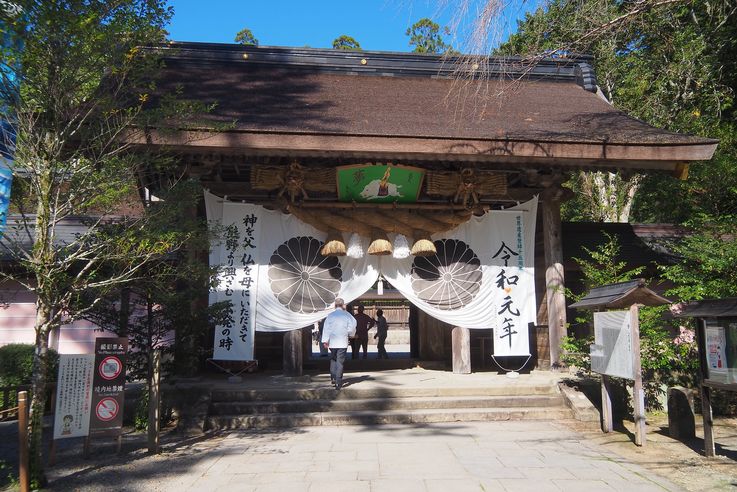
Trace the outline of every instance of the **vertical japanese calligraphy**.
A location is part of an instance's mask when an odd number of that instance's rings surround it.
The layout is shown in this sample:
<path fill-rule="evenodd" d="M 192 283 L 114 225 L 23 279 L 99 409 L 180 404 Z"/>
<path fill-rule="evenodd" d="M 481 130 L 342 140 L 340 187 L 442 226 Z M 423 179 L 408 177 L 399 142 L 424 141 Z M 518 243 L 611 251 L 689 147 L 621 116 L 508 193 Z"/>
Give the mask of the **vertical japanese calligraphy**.
<path fill-rule="evenodd" d="M 509 212 L 502 220 L 504 226 L 498 229 L 499 234 L 492 242 L 492 262 L 496 266 L 495 285 L 497 302 L 494 309 L 496 321 L 493 331 L 495 356 L 529 355 L 528 318 L 525 311 L 528 306 L 529 276 L 525 270 L 526 257 L 522 214 Z"/>
<path fill-rule="evenodd" d="M 259 215 L 260 207 L 247 205 L 226 203 L 223 207 L 224 243 L 222 249 L 218 283 L 211 295 L 211 302 L 228 301 L 228 306 L 225 318 L 221 325 L 216 327 L 214 345 L 214 360 L 253 360 L 253 347 L 255 326 L 256 282 L 258 274 L 257 253 L 261 221 Z"/>
<path fill-rule="evenodd" d="M 60 354 L 59 359 L 59 370 L 57 384 L 56 407 L 54 422 L 54 439 L 59 439 L 84 436 L 89 435 L 90 412 L 92 395 L 94 354 Z"/>

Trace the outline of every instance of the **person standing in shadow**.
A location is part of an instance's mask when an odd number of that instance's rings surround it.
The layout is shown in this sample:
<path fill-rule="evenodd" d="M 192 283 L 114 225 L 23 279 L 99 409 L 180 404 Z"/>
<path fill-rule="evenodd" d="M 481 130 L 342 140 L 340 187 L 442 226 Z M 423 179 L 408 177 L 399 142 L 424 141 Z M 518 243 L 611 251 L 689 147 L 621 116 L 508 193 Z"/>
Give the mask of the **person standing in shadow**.
<path fill-rule="evenodd" d="M 388 333 L 388 325 L 386 319 L 383 315 L 383 310 L 379 308 L 376 312 L 377 316 L 376 321 L 377 328 L 377 332 L 374 336 L 374 340 L 378 338 L 377 346 L 378 354 L 378 359 L 387 359 L 389 358 L 385 348 L 385 343 Z"/>
<path fill-rule="evenodd" d="M 336 390 L 340 390 L 342 386 L 345 357 L 348 345 L 348 338 L 356 334 L 356 321 L 353 316 L 345 311 L 345 304 L 343 298 L 335 298 L 335 305 L 336 309 L 325 318 L 321 342 L 325 348 L 330 350 L 330 368 L 331 382 L 334 386 Z"/>
<path fill-rule="evenodd" d="M 368 331 L 375 325 L 375 320 L 366 314 L 364 312 L 364 306 L 360 304 L 358 306 L 358 314 L 354 315 L 356 322 L 356 331 L 354 345 L 352 353 L 352 358 L 357 360 L 358 356 L 359 348 L 363 348 L 363 359 L 367 359 Z"/>

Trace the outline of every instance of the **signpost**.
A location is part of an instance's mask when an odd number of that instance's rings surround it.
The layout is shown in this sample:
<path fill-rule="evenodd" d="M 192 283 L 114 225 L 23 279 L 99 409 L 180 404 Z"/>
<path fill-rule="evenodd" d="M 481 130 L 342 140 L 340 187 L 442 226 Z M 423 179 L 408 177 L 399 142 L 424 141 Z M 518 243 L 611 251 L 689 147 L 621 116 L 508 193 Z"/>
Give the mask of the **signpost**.
<path fill-rule="evenodd" d="M 704 451 L 706 457 L 714 457 L 716 453 L 713 431 L 713 420 L 711 400 L 712 389 L 737 392 L 737 298 L 706 300 L 678 304 L 671 309 L 675 317 L 694 317 L 697 322 L 696 335 L 700 364 L 700 383 L 704 436 Z"/>
<path fill-rule="evenodd" d="M 97 338 L 95 348 L 95 368 L 92 392 L 92 412 L 90 418 L 90 436 L 114 436 L 119 437 L 122 430 L 125 376 L 125 358 L 128 346 L 128 338 L 122 337 L 118 338 Z"/>
<path fill-rule="evenodd" d="M 599 312 L 594 313 L 595 342 L 590 348 L 592 371 L 601 374 L 602 410 L 602 430 L 607 433 L 613 430 L 613 422 L 611 399 L 610 376 L 633 380 L 633 402 L 635 422 L 635 444 L 642 447 L 646 441 L 644 391 L 642 381 L 639 330 L 639 305 L 653 306 L 671 303 L 646 287 L 642 279 L 594 288 L 584 298 L 570 306 L 572 308 L 598 310 L 596 309 L 621 309 L 617 311 Z"/>
<path fill-rule="evenodd" d="M 112 436 L 118 438 L 118 451 L 120 451 L 123 413 L 125 378 L 125 358 L 129 342 L 124 336 L 113 338 L 96 338 L 95 354 L 60 354 L 57 388 L 55 395 L 54 426 L 53 438 L 49 455 L 51 465 L 55 460 L 55 440 L 60 439 L 85 436 L 84 455 L 88 455 L 91 436 Z"/>

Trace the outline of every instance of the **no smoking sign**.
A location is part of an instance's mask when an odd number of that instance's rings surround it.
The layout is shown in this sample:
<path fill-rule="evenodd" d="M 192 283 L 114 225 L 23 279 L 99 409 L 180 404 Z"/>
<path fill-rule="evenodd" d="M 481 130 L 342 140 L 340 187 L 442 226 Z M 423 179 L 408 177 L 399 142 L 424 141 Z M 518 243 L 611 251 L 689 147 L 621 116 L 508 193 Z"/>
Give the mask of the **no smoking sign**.
<path fill-rule="evenodd" d="M 113 420 L 118 414 L 119 410 L 119 406 L 117 402 L 114 398 L 104 398 L 97 404 L 96 409 L 96 415 L 98 419 L 105 422 Z"/>
<path fill-rule="evenodd" d="M 100 376 L 106 380 L 112 380 L 117 378 L 121 373 L 123 365 L 119 358 L 114 356 L 108 356 L 100 363 L 99 368 L 99 372 Z"/>

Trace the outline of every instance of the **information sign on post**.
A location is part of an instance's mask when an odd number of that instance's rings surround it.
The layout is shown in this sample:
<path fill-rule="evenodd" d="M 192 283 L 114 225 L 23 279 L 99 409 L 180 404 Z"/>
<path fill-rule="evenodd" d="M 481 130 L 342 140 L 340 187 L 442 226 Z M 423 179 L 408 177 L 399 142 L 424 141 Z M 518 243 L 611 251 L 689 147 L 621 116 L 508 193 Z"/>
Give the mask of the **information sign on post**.
<path fill-rule="evenodd" d="M 620 377 L 633 380 L 633 402 L 635 421 L 635 444 L 641 446 L 645 444 L 645 420 L 644 393 L 642 381 L 639 330 L 639 305 L 656 306 L 671 302 L 646 287 L 643 278 L 594 288 L 584 297 L 569 308 L 595 310 L 616 309 L 620 311 L 598 312 L 594 315 L 595 344 L 590 346 L 591 363 L 592 371 L 601 373 L 602 413 L 602 430 L 609 433 L 613 428 L 610 376 Z"/>
<path fill-rule="evenodd" d="M 122 428 L 125 378 L 125 358 L 128 346 L 128 338 L 121 337 L 119 338 L 97 338 L 95 349 L 94 376 L 90 422 L 90 434 L 95 436 L 106 435 L 115 436 L 120 434 Z"/>
<path fill-rule="evenodd" d="M 56 405 L 54 424 L 54 439 L 59 439 L 85 436 L 89 435 L 89 430 L 95 356 L 91 354 L 60 354 L 59 359 L 59 368 L 57 384 Z"/>

